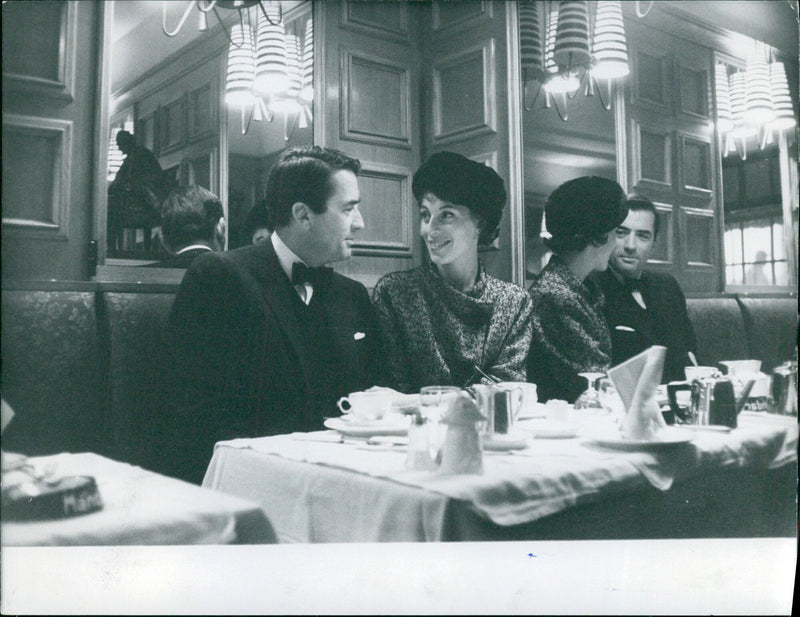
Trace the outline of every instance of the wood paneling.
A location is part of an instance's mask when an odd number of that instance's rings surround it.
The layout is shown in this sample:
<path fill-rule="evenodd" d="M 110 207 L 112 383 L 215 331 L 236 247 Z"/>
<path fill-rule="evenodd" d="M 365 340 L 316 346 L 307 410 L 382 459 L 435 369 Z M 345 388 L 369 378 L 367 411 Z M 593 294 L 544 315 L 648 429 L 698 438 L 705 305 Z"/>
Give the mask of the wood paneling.
<path fill-rule="evenodd" d="M 71 101 L 74 97 L 76 82 L 75 75 L 78 23 L 76 2 L 56 1 L 52 2 L 25 3 L 21 2 L 2 3 L 2 18 L 6 25 L 3 29 L 3 93 L 8 88 L 14 90 L 23 90 L 35 96 L 51 97 Z"/>
<path fill-rule="evenodd" d="M 497 131 L 496 101 L 497 97 L 496 74 L 495 43 L 493 39 L 489 39 L 476 46 L 434 62 L 433 69 L 434 142 L 439 144 L 456 139 L 461 139 Z"/>
<path fill-rule="evenodd" d="M 82 2 L 20 3 L 2 4 L 3 36 L 3 80 L 2 279 L 49 279 L 80 280 L 89 277 L 89 243 L 93 227 L 93 194 L 106 183 L 107 133 L 97 127 L 98 47 L 102 42 L 98 35 L 105 11 L 104 3 Z"/>
<path fill-rule="evenodd" d="M 365 228 L 353 246 L 355 255 L 400 257 L 401 256 L 411 257 L 413 249 L 413 199 L 411 195 L 411 183 L 412 175 L 410 170 L 394 166 L 365 163 L 360 174 L 360 187 L 363 195 L 369 196 L 373 203 L 382 204 L 383 208 L 365 207 L 362 212 Z"/>
<path fill-rule="evenodd" d="M 722 291 L 721 250 L 718 236 L 721 232 L 717 180 L 717 149 L 710 123 L 710 78 L 713 62 L 711 50 L 647 26 L 639 20 L 627 20 L 626 24 L 631 55 L 634 59 L 626 113 L 629 139 L 627 144 L 629 191 L 642 193 L 658 204 L 662 225 L 657 246 L 651 263 L 654 268 L 672 273 L 687 292 Z"/>
<path fill-rule="evenodd" d="M 73 125 L 71 121 L 10 114 L 3 113 L 3 148 L 14 154 L 3 158 L 2 185 L 2 221 L 5 234 L 18 234 L 23 231 L 34 232 L 38 237 L 68 238 L 71 148 Z"/>
<path fill-rule="evenodd" d="M 409 13 L 408 4 L 404 2 L 392 3 L 382 2 L 378 3 L 370 2 L 341 2 L 341 28 L 349 29 L 374 36 L 381 39 L 389 38 L 405 42 L 410 44 Z"/>
<path fill-rule="evenodd" d="M 342 83 L 347 85 L 342 94 L 342 137 L 351 140 L 365 141 L 386 146 L 411 147 L 410 88 L 410 73 L 409 68 L 382 58 L 362 56 L 342 49 Z"/>

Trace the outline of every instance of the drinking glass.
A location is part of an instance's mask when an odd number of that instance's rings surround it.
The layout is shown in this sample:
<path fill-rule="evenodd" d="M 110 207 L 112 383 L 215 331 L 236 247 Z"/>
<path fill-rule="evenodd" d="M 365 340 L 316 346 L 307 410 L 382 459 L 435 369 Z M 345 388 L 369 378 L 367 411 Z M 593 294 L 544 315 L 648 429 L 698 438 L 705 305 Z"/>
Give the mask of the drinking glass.
<path fill-rule="evenodd" d="M 462 390 L 455 386 L 434 385 L 423 387 L 420 391 L 420 404 L 422 414 L 426 421 L 428 429 L 428 441 L 432 459 L 438 462 L 441 448 L 444 442 L 446 427 L 441 421 L 444 415 Z"/>
<path fill-rule="evenodd" d="M 595 388 L 595 383 L 600 377 L 604 377 L 604 373 L 598 372 L 583 372 L 578 375 L 584 377 L 588 383 L 587 389 L 579 396 L 574 405 L 574 409 L 604 409 L 600 401 L 598 392 Z"/>

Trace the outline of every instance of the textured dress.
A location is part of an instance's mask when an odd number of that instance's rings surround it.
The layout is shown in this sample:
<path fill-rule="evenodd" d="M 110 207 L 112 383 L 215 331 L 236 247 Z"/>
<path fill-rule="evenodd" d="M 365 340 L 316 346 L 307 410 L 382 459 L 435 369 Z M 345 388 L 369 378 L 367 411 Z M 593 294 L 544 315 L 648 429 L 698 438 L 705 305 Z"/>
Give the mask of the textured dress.
<path fill-rule="evenodd" d="M 477 284 L 467 292 L 458 291 L 443 280 L 432 263 L 415 269 L 388 274 L 379 280 L 373 292 L 373 300 L 386 348 L 386 360 L 390 370 L 390 386 L 404 392 L 416 392 L 426 385 L 463 385 L 483 381 L 475 368 L 476 364 L 483 372 L 505 381 L 526 381 L 526 358 L 531 338 L 531 299 L 527 292 L 518 286 L 487 275 L 480 265 Z"/>
<path fill-rule="evenodd" d="M 533 330 L 528 367 L 528 380 L 536 384 L 540 402 L 552 399 L 561 399 L 572 403 L 587 387 L 587 381 L 577 374 L 583 372 L 605 371 L 610 367 L 612 349 L 610 336 L 603 312 L 603 295 L 601 289 L 589 279 L 584 284 L 555 254 L 529 289 L 533 303 Z"/>

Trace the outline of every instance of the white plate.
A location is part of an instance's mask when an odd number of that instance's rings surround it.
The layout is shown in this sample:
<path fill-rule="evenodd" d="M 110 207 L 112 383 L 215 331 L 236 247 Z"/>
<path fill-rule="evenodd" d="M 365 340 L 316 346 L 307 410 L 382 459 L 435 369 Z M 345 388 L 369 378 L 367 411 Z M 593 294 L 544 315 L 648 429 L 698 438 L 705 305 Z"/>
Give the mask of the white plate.
<path fill-rule="evenodd" d="M 658 440 L 637 440 L 620 437 L 588 439 L 586 443 L 614 449 L 625 450 L 655 450 L 666 449 L 691 442 L 695 437 L 693 432 L 677 428 L 668 427 L 661 430 Z"/>
<path fill-rule="evenodd" d="M 525 449 L 529 444 L 529 437 L 526 435 L 521 435 L 517 433 L 505 434 L 496 434 L 489 437 L 484 436 L 482 439 L 482 446 L 484 450 L 491 451 L 507 451 Z"/>
<path fill-rule="evenodd" d="M 334 430 L 346 436 L 366 438 L 377 436 L 398 436 L 407 435 L 409 419 L 407 417 L 391 418 L 365 423 L 348 420 L 348 416 L 343 416 L 339 418 L 329 418 L 324 421 L 324 426 Z"/>
<path fill-rule="evenodd" d="M 517 423 L 518 427 L 530 433 L 535 437 L 541 439 L 567 439 L 575 437 L 578 433 L 579 427 L 578 423 L 551 421 L 547 420 L 536 420 Z"/>

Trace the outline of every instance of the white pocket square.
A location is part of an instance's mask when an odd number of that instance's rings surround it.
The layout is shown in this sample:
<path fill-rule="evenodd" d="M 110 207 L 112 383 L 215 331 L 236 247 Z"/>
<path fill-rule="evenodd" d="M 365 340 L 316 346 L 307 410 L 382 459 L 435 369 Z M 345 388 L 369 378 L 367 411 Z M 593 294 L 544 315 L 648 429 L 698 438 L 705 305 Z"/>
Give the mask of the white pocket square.
<path fill-rule="evenodd" d="M 356 340 L 360 340 L 364 338 L 365 338 L 365 333 L 361 332 L 356 332 L 353 337 L 355 341 Z"/>
<path fill-rule="evenodd" d="M 632 328 L 627 326 L 619 325 L 615 327 L 616 330 L 632 332 L 636 331 Z"/>

